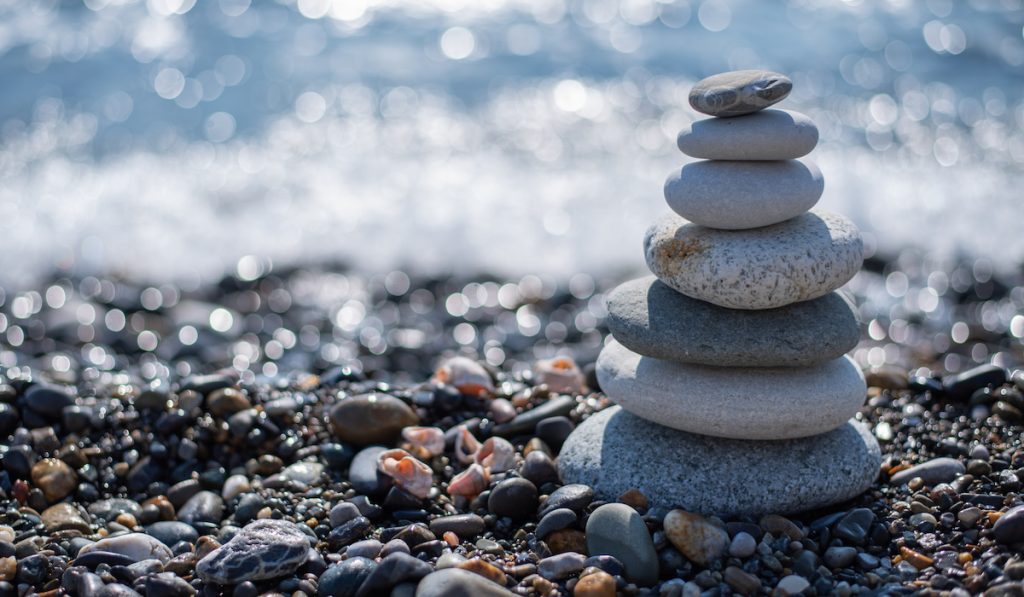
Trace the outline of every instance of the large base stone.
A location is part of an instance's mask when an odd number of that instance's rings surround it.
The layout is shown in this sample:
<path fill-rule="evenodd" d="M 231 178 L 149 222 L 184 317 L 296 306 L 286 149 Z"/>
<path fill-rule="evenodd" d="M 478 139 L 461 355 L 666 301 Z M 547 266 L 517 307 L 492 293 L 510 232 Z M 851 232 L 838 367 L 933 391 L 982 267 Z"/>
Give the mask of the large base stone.
<path fill-rule="evenodd" d="M 649 422 L 614 406 L 591 417 L 579 426 L 563 445 L 558 461 L 564 483 L 580 483 L 592 486 L 600 499 L 613 500 L 629 489 L 640 489 L 654 505 L 728 517 L 742 515 L 757 516 L 768 513 L 786 514 L 813 509 L 848 500 L 865 491 L 877 477 L 881 461 L 880 448 L 866 426 L 852 420 L 838 429 L 818 436 L 784 441 L 748 441 L 716 438 L 678 431 Z"/>

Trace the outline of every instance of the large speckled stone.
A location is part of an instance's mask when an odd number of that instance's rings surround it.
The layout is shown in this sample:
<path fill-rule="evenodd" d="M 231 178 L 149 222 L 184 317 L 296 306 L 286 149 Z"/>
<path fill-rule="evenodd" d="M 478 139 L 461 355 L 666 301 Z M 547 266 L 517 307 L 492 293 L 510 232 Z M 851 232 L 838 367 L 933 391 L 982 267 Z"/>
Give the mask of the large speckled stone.
<path fill-rule="evenodd" d="M 661 359 L 705 365 L 761 367 L 813 365 L 835 359 L 854 348 L 859 340 L 859 325 L 856 313 L 842 294 L 834 292 L 819 298 L 769 310 L 745 310 L 727 309 L 685 296 L 670 288 L 652 275 L 621 284 L 609 294 L 607 323 L 616 340 L 634 352 Z"/>
<path fill-rule="evenodd" d="M 669 176 L 664 184 L 664 196 L 670 208 L 694 224 L 728 230 L 741 230 L 771 225 L 793 218 L 809 210 L 817 203 L 824 189 L 824 181 L 818 168 L 810 161 L 791 160 L 777 161 L 737 161 L 705 160 L 687 164 Z"/>
<path fill-rule="evenodd" d="M 860 267 L 863 259 L 863 243 L 857 227 L 843 216 L 826 212 L 810 212 L 774 225 L 743 231 L 724 231 L 691 224 L 673 213 L 660 219 L 647 230 L 644 241 L 645 257 L 650 270 L 664 283 L 687 296 L 732 309 L 770 309 L 820 297 L 838 288 L 850 280 Z"/>
<path fill-rule="evenodd" d="M 749 114 L 768 107 L 784 99 L 792 90 L 792 82 L 788 77 L 774 72 L 762 70 L 737 70 L 714 75 L 697 82 L 691 90 L 689 96 L 689 103 L 695 110 L 712 116 L 727 117 Z"/>
<path fill-rule="evenodd" d="M 205 581 L 225 585 L 281 577 L 292 573 L 308 560 L 310 544 L 306 534 L 299 530 L 295 523 L 283 520 L 263 519 L 248 524 L 229 541 L 207 555 L 196 564 L 195 569 L 199 577 Z"/>
<path fill-rule="evenodd" d="M 819 138 L 819 131 L 811 119 L 802 113 L 770 109 L 734 118 L 708 118 L 694 121 L 682 128 L 677 137 L 677 145 L 683 153 L 694 158 L 716 160 L 788 160 L 805 156 L 813 150 Z"/>
<path fill-rule="evenodd" d="M 596 372 L 602 390 L 620 406 L 636 415 L 675 429 L 726 438 L 761 440 L 791 439 L 824 433 L 842 425 L 860 409 L 866 397 L 866 381 L 856 364 L 848 357 L 843 356 L 823 364 L 800 368 L 766 367 L 713 367 L 660 360 L 634 353 L 613 340 L 609 340 L 597 359 Z"/>
<path fill-rule="evenodd" d="M 578 427 L 563 446 L 558 459 L 561 474 L 566 483 L 582 483 L 592 486 L 600 498 L 611 501 L 629 489 L 639 489 L 654 505 L 728 517 L 741 515 L 756 516 L 768 513 L 785 514 L 809 510 L 848 500 L 866 490 L 878 475 L 881 458 L 879 446 L 865 425 L 852 421 L 826 434 L 788 441 L 751 441 L 724 439 L 684 432 L 651 423 L 614 406 L 592 416 Z"/>

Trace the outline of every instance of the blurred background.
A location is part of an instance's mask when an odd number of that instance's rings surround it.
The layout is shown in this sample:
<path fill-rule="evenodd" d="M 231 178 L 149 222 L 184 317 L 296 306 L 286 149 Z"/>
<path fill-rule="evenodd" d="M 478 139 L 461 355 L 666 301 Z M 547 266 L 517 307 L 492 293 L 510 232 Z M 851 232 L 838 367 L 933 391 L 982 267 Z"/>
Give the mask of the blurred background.
<path fill-rule="evenodd" d="M 666 208 L 660 191 L 667 173 L 685 160 L 673 144 L 679 127 L 695 116 L 685 98 L 693 81 L 723 70 L 756 67 L 782 71 L 794 79 L 794 91 L 783 107 L 809 112 L 821 128 L 821 143 L 813 155 L 827 179 L 821 206 L 848 214 L 868 233 L 870 252 L 891 256 L 909 246 L 932 259 L 979 260 L 983 269 L 1015 268 L 1024 254 L 1020 209 L 1024 137 L 1024 13 L 1020 0 L 837 1 L 833 0 L 263 0 L 0 0 L 0 282 L 9 287 L 30 284 L 53 271 L 119 273 L 150 281 L 215 280 L 240 268 L 331 260 L 358 270 L 386 272 L 398 268 L 429 275 L 614 273 L 643 271 L 641 234 Z"/>

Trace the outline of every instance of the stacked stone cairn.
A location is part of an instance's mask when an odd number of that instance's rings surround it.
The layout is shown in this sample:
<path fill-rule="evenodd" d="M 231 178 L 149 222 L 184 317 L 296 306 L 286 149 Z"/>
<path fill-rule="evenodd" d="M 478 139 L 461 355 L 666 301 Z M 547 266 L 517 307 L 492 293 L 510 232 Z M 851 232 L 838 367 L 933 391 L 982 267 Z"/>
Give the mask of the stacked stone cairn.
<path fill-rule="evenodd" d="M 784 75 L 758 70 L 723 73 L 698 82 L 688 97 L 693 108 L 712 117 L 696 121 L 679 133 L 678 146 L 684 154 L 697 159 L 672 174 L 665 183 L 665 197 L 673 213 L 655 221 L 644 237 L 645 259 L 654 276 L 622 283 L 608 298 L 610 337 L 597 362 L 597 374 L 602 390 L 617 404 L 587 419 L 566 442 L 558 459 L 565 482 L 590 484 L 605 499 L 613 500 L 632 488 L 642 491 L 653 504 L 724 516 L 794 513 L 845 501 L 866 490 L 877 476 L 881 459 L 879 446 L 866 427 L 852 418 L 863 404 L 867 390 L 862 372 L 846 354 L 859 342 L 859 321 L 849 301 L 836 291 L 856 274 L 863 261 L 863 243 L 858 229 L 841 215 L 811 209 L 823 193 L 823 178 L 815 165 L 804 158 L 818 142 L 817 126 L 803 113 L 767 108 L 789 95 L 793 83 Z"/>

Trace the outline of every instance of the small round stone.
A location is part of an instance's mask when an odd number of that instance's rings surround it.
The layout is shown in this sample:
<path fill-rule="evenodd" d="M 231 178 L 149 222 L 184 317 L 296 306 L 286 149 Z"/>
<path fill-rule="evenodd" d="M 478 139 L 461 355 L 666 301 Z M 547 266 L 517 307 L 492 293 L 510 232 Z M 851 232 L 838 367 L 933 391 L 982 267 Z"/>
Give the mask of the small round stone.
<path fill-rule="evenodd" d="M 763 227 L 793 218 L 811 209 L 818 201 L 824 189 L 824 182 L 821 174 L 814 162 L 797 160 L 771 161 L 734 161 L 704 160 L 690 163 L 669 175 L 664 186 L 664 196 L 671 209 L 692 223 L 718 229 L 739 230 Z"/>
<path fill-rule="evenodd" d="M 586 524 L 586 536 L 588 555 L 610 555 L 616 558 L 625 566 L 627 579 L 641 586 L 652 586 L 658 581 L 658 556 L 649 532 L 640 515 L 632 508 L 624 504 L 610 503 L 599 507 L 592 512 Z"/>
<path fill-rule="evenodd" d="M 689 103 L 697 111 L 711 116 L 728 117 L 749 114 L 766 108 L 784 99 L 792 90 L 792 80 L 781 74 L 764 70 L 739 70 L 717 74 L 698 81 L 689 93 Z"/>
<path fill-rule="evenodd" d="M 669 507 L 680 506 L 691 512 L 729 516 L 800 512 L 846 501 L 867 489 L 878 475 L 882 455 L 877 442 L 865 426 L 853 421 L 822 435 L 784 441 L 758 441 L 726 439 L 688 433 L 651 423 L 614 406 L 586 419 L 568 439 L 559 456 L 560 471 L 567 482 L 589 484 L 601 499 L 611 500 L 632 488 L 639 488 L 649 499 L 652 506 Z"/>
<path fill-rule="evenodd" d="M 667 537 L 674 546 L 689 560 L 701 566 L 707 566 L 722 556 L 725 552 L 729 545 L 729 536 L 725 529 L 697 513 L 676 509 L 669 512 L 664 518 L 663 525 Z"/>
<path fill-rule="evenodd" d="M 340 440 L 361 446 L 379 443 L 388 443 L 394 440 L 404 427 L 419 425 L 419 418 L 411 408 L 399 399 L 385 394 L 373 393 L 344 398 L 331 408 L 329 416 L 333 434 Z"/>
<path fill-rule="evenodd" d="M 633 414 L 672 428 L 710 436 L 748 440 L 781 440 L 821 434 L 841 426 L 860 409 L 865 400 L 866 384 L 858 366 L 849 357 L 843 356 L 823 364 L 800 368 L 738 367 L 726 368 L 680 363 L 640 356 L 610 338 L 596 361 L 597 375 L 602 389 L 608 397 Z"/>
<path fill-rule="evenodd" d="M 732 538 L 729 547 L 729 555 L 739 558 L 748 558 L 756 552 L 757 543 L 753 536 L 746 532 L 740 531 Z"/>
<path fill-rule="evenodd" d="M 61 460 L 53 458 L 45 458 L 35 463 L 31 469 L 31 477 L 33 484 L 41 490 L 48 501 L 52 503 L 61 500 L 75 489 L 77 481 L 77 475 L 71 467 Z"/>
<path fill-rule="evenodd" d="M 819 138 L 819 130 L 810 118 L 798 112 L 769 109 L 733 118 L 710 118 L 694 121 L 684 127 L 678 134 L 677 144 L 682 153 L 694 158 L 713 160 L 787 160 L 799 158 L 812 152 Z"/>
<path fill-rule="evenodd" d="M 833 292 L 819 298 L 768 310 L 744 310 L 728 309 L 685 296 L 651 276 L 623 283 L 609 294 L 607 323 L 616 340 L 631 350 L 640 354 L 666 360 L 715 366 L 771 367 L 776 366 L 792 367 L 813 365 L 836 359 L 854 348 L 860 340 L 859 318 L 843 294 Z"/>
<path fill-rule="evenodd" d="M 743 231 L 723 231 L 692 224 L 674 214 L 662 218 L 649 228 L 643 241 L 648 268 L 665 284 L 690 297 L 730 309 L 770 309 L 820 297 L 842 286 L 856 274 L 863 260 L 863 243 L 858 229 L 846 217 L 825 212 L 809 212 L 781 223 Z"/>
<path fill-rule="evenodd" d="M 535 513 L 537 506 L 537 488 L 528 480 L 521 478 L 510 478 L 498 483 L 491 492 L 487 503 L 489 511 L 499 516 L 506 516 L 515 520 L 523 520 Z"/>

